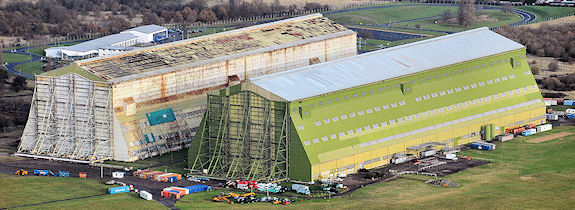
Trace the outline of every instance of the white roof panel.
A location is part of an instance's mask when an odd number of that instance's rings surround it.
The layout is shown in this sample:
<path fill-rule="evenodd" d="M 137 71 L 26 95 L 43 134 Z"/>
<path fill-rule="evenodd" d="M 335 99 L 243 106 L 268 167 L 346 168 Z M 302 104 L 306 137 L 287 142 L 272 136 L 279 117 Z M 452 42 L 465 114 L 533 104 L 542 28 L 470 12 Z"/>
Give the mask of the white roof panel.
<path fill-rule="evenodd" d="M 504 37 L 485 27 L 443 36 L 359 55 L 273 74 L 257 77 L 249 80 L 254 84 L 289 101 L 298 100 L 349 88 L 411 74 L 484 57 L 524 48 L 522 45 Z"/>
<path fill-rule="evenodd" d="M 143 25 L 145 26 L 140 26 L 135 28 L 129 29 L 123 32 L 131 31 L 135 31 L 148 34 L 157 32 L 163 30 L 167 30 L 167 28 L 162 26 L 156 25 Z"/>
<path fill-rule="evenodd" d="M 109 47 L 112 45 L 126 41 L 134 39 L 137 39 L 138 37 L 132 34 L 128 33 L 121 33 L 119 34 L 115 34 L 106 36 L 96 39 L 80 43 L 75 45 L 63 47 L 58 47 L 58 48 L 66 50 L 81 52 L 86 52 L 92 50 L 97 50 L 101 48 Z"/>

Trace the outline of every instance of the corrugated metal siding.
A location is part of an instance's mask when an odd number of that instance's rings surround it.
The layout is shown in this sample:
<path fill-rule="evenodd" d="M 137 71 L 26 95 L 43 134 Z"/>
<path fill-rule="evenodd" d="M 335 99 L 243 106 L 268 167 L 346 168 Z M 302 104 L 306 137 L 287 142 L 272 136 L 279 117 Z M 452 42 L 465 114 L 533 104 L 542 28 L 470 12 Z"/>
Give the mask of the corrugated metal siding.
<path fill-rule="evenodd" d="M 307 98 L 340 90 L 428 70 L 514 50 L 525 48 L 522 45 L 495 33 L 485 28 L 480 28 L 472 30 L 431 39 L 343 59 L 288 71 L 259 77 L 251 79 L 252 83 L 277 95 L 289 101 Z"/>

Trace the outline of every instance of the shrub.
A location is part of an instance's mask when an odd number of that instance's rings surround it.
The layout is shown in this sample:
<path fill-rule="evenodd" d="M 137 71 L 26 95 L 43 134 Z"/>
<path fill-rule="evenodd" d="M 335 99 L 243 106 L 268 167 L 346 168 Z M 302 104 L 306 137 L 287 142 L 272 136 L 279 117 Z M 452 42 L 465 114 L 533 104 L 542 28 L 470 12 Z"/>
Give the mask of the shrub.
<path fill-rule="evenodd" d="M 555 61 L 548 64 L 548 70 L 551 71 L 555 72 L 560 70 L 558 63 Z"/>
<path fill-rule="evenodd" d="M 533 75 L 537 75 L 540 74 L 541 71 L 539 67 L 538 66 L 534 66 L 530 68 L 532 69 L 531 70 Z"/>

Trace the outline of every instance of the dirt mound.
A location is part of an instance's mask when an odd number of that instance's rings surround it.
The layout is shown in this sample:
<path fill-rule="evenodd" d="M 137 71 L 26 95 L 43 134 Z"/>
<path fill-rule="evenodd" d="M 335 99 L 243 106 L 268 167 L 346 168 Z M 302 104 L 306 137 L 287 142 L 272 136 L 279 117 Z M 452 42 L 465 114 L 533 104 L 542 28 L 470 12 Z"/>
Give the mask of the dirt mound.
<path fill-rule="evenodd" d="M 446 179 L 441 179 L 437 180 L 433 179 L 431 179 L 425 182 L 425 183 L 429 184 L 433 186 L 446 187 L 457 187 L 460 186 L 456 183 L 450 180 Z"/>

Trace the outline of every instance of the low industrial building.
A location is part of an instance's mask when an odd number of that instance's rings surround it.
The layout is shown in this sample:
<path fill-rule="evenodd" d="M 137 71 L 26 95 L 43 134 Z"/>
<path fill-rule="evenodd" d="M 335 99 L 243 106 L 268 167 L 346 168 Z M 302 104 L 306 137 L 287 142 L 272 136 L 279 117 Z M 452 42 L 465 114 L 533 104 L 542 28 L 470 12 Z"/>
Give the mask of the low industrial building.
<path fill-rule="evenodd" d="M 484 28 L 480 28 L 314 65 L 253 78 L 242 84 L 233 86 L 208 94 L 207 111 L 196 137 L 190 148 L 189 165 L 193 172 L 208 176 L 229 179 L 249 179 L 271 181 L 288 180 L 309 181 L 351 173 L 363 168 L 369 169 L 391 163 L 394 158 L 429 154 L 434 150 L 461 145 L 502 134 L 508 128 L 530 124 L 545 124 L 545 105 L 537 85 L 526 61 L 526 47 Z"/>
<path fill-rule="evenodd" d="M 126 30 L 118 34 L 110 35 L 70 46 L 57 47 L 53 47 L 45 49 L 45 55 L 48 57 L 55 58 L 76 60 L 108 55 L 116 54 L 135 49 L 134 45 L 153 42 L 167 38 L 168 34 L 167 28 L 156 25 L 147 25 Z"/>
<path fill-rule="evenodd" d="M 74 62 L 68 66 L 36 76 L 35 89 L 29 116 L 17 153 L 21 156 L 81 162 L 92 162 L 105 160 L 132 161 L 186 148 L 190 145 L 205 112 L 207 92 L 233 85 L 249 78 L 255 77 L 356 55 L 356 33 L 318 14 L 288 19 L 140 49 L 113 55 L 88 59 Z"/>

